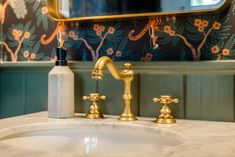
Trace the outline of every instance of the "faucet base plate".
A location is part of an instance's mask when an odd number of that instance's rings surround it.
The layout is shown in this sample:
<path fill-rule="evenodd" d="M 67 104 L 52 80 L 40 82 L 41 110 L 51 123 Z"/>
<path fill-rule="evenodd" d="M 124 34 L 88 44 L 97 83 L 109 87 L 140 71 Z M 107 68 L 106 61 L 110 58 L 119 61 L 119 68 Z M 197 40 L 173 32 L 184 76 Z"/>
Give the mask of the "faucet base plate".
<path fill-rule="evenodd" d="M 158 120 L 157 118 L 155 122 L 161 124 L 171 124 L 176 123 L 176 120 L 174 119 L 166 119 L 158 118 Z"/>
<path fill-rule="evenodd" d="M 138 119 L 133 115 L 126 116 L 122 115 L 118 118 L 118 120 L 123 121 L 134 121 Z"/>
<path fill-rule="evenodd" d="M 92 119 L 99 119 L 104 118 L 103 114 L 99 113 L 96 114 L 92 113 L 87 113 L 85 116 L 85 118 Z"/>

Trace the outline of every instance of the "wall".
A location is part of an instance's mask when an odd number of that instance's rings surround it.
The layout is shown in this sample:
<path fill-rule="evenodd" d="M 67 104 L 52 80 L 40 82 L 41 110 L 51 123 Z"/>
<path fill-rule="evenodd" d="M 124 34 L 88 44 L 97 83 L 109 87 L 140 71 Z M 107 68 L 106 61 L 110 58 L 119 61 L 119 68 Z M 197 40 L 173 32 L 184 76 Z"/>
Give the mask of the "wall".
<path fill-rule="evenodd" d="M 234 35 L 235 25 L 234 19 L 235 11 L 235 1 L 233 0 L 231 7 L 222 13 L 212 15 L 177 17 L 172 16 L 166 17 L 161 17 L 134 19 L 115 20 L 100 22 L 93 22 L 73 23 L 68 26 L 68 30 L 63 33 L 66 43 L 65 45 L 70 49 L 69 56 L 70 60 L 79 61 L 87 61 L 96 60 L 101 56 L 108 56 L 117 61 L 127 60 L 136 61 L 158 61 L 213 60 L 223 60 L 234 59 L 235 45 L 235 39 Z M 56 40 L 55 33 L 58 24 L 52 21 L 48 16 L 47 8 L 45 6 L 45 0 L 0 0 L 2 3 L 0 20 L 4 27 L 3 29 L 4 33 L 0 40 L 5 54 L 4 61 L 12 61 L 53 60 L 55 55 Z M 149 35 L 148 28 L 144 29 L 151 22 L 155 29 L 154 37 L 152 39 Z"/>
<path fill-rule="evenodd" d="M 235 66 L 233 62 L 160 62 L 157 61 L 181 61 L 206 60 L 227 60 L 234 59 L 235 40 L 234 36 L 235 24 L 233 20 L 235 15 L 235 1 L 234 0 L 230 8 L 221 14 L 213 15 L 178 17 L 161 17 L 124 20 L 118 20 L 99 22 L 71 23 L 68 28 L 63 34 L 66 39 L 66 46 L 70 49 L 69 54 L 69 59 L 75 61 L 89 61 L 96 60 L 98 57 L 106 55 L 117 61 L 156 61 L 148 64 L 137 62 L 133 63 L 135 72 L 137 72 L 134 83 L 134 110 L 137 115 L 142 116 L 156 116 L 160 106 L 152 103 L 152 98 L 165 94 L 169 94 L 180 99 L 180 104 L 173 106 L 174 115 L 178 118 L 212 120 L 235 121 L 234 76 Z M 43 62 L 55 59 L 55 48 L 57 44 L 55 35 L 56 29 L 60 25 L 52 21 L 48 16 L 44 0 L 23 0 L 11 1 L 17 3 L 15 6 L 9 3 L 9 0 L 0 0 L 4 4 L 0 8 L 0 18 L 3 28 L 3 32 L 0 43 L 4 52 L 4 64 L 0 64 L 0 117 L 3 118 L 28 113 L 47 110 L 47 74 L 52 65 Z M 90 72 L 94 63 L 86 62 L 82 63 L 78 62 L 72 68 L 76 75 L 76 111 L 81 112 L 86 112 L 89 103 L 81 101 L 81 96 L 86 95 L 94 91 L 95 82 L 90 80 Z M 109 98 L 103 104 L 102 112 L 109 114 L 120 114 L 122 109 L 122 101 L 121 97 L 123 89 L 122 82 L 115 80 L 108 74 L 100 84 L 100 92 Z M 157 31 L 154 34 L 158 39 L 155 44 L 151 45 L 152 41 L 146 28 L 145 27 L 152 19 Z M 6 61 L 14 62 L 19 61 L 29 61 L 22 63 L 16 63 L 10 64 Z M 113 85 L 115 89 L 110 92 L 110 85 Z M 37 63 L 31 61 L 42 61 Z M 132 30 L 136 30 L 132 35 Z M 136 34 L 141 34 L 138 38 Z M 120 66 L 122 63 L 116 63 Z M 135 67 L 139 64 L 138 68 Z"/>
<path fill-rule="evenodd" d="M 161 105 L 152 102 L 152 99 L 161 95 L 171 95 L 180 100 L 179 104 L 172 104 L 173 114 L 176 118 L 194 119 L 203 120 L 231 121 L 235 121 L 235 81 L 234 76 L 235 66 L 235 62 L 206 62 L 202 63 L 198 62 L 178 63 L 179 64 L 163 62 L 158 64 L 144 64 L 133 62 L 133 69 L 135 73 L 135 78 L 133 82 L 133 110 L 136 115 L 141 116 L 156 117 L 159 113 Z M 53 64 L 46 63 L 42 64 L 36 63 L 31 64 L 25 63 L 18 63 L 10 64 L 8 63 L 0 67 L 0 117 L 4 118 L 29 113 L 47 110 L 47 75 Z M 76 112 L 82 112 L 84 113 L 88 111 L 89 102 L 81 100 L 83 96 L 96 91 L 96 82 L 91 80 L 91 70 L 95 63 L 88 62 L 77 62 L 69 65 L 75 74 L 75 94 Z M 105 72 L 103 80 L 99 82 L 99 92 L 107 97 L 107 100 L 100 102 L 101 111 L 105 114 L 121 115 L 123 108 L 123 82 L 113 78 L 109 73 Z M 119 70 L 123 68 L 123 63 L 116 63 Z"/>

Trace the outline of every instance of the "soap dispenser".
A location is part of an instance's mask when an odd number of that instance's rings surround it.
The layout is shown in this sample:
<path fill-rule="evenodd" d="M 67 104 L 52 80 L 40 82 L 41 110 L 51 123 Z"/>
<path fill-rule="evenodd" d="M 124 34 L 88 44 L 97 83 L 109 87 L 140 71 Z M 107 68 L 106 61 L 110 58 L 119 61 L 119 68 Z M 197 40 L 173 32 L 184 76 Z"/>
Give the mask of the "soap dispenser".
<path fill-rule="evenodd" d="M 75 106 L 74 103 L 74 75 L 70 68 L 68 67 L 66 58 L 67 50 L 65 47 L 59 47 L 56 52 L 57 58 L 57 62 L 56 60 L 55 65 L 48 75 L 48 116 L 51 118 L 68 118 L 73 117 L 74 113 Z"/>

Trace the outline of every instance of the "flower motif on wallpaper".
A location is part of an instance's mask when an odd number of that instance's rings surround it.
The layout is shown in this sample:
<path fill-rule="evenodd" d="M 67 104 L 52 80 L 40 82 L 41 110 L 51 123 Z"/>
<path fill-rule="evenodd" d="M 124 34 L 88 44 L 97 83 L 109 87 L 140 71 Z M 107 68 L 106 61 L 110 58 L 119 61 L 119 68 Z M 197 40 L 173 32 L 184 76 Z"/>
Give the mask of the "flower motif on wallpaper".
<path fill-rule="evenodd" d="M 227 42 L 223 41 L 217 42 L 218 41 L 213 41 L 209 42 L 206 46 L 206 51 L 208 52 L 207 55 L 211 54 L 212 55 L 211 58 L 212 59 L 220 60 L 224 59 L 228 59 L 228 57 L 230 57 L 235 56 L 234 51 L 235 53 L 235 35 L 233 34 L 225 41 Z"/>
<path fill-rule="evenodd" d="M 231 53 L 231 51 L 229 49 L 225 48 L 221 50 L 219 46 L 217 45 L 215 45 L 211 47 L 211 53 L 215 55 L 217 55 L 217 60 L 220 60 L 224 55 L 225 57 L 230 55 Z"/>
<path fill-rule="evenodd" d="M 196 19 L 194 21 L 194 26 L 197 27 L 197 30 L 202 33 L 203 32 L 205 31 L 205 28 L 207 28 L 209 24 L 208 20 Z M 219 23 L 215 23 L 215 27 L 218 28 L 217 24 L 218 26 L 219 24 L 222 25 Z M 214 25 L 213 26 L 214 28 Z"/>
<path fill-rule="evenodd" d="M 34 3 L 33 8 L 33 12 L 36 12 L 37 24 L 38 28 L 41 25 L 43 25 L 43 27 L 47 32 L 48 28 L 48 21 L 52 19 L 49 18 L 48 12 L 48 8 L 46 6 L 46 0 L 35 0 Z"/>
<path fill-rule="evenodd" d="M 133 60 L 137 60 L 135 59 L 139 57 L 135 55 L 134 54 L 132 50 L 128 50 L 126 49 L 128 41 L 128 39 L 129 38 L 125 37 L 119 42 L 109 42 L 102 47 L 100 52 L 100 56 L 107 56 L 111 58 L 111 59 L 115 61 L 128 60 L 126 59 Z"/>
<path fill-rule="evenodd" d="M 33 61 L 40 60 L 44 58 L 44 53 L 39 53 L 40 43 L 41 42 L 38 42 L 32 47 L 33 46 L 29 47 L 27 46 L 22 48 L 20 51 L 19 56 L 20 60 L 25 61 Z"/>
<path fill-rule="evenodd" d="M 147 52 L 143 58 L 142 57 L 141 61 L 152 61 L 153 55 L 152 53 L 148 52 Z"/>
<path fill-rule="evenodd" d="M 164 29 L 163 31 L 171 36 L 174 36 L 176 32 L 173 30 L 172 30 L 171 26 L 167 25 L 166 26 L 165 24 Z"/>
<path fill-rule="evenodd" d="M 70 47 L 68 48 L 74 47 L 78 48 L 83 44 L 89 52 L 91 56 L 91 60 L 95 61 L 102 55 L 107 52 L 103 47 L 106 47 L 107 44 L 112 45 L 112 43 L 114 43 L 118 42 L 121 38 L 122 31 L 118 30 L 119 26 L 119 25 L 112 26 L 110 25 L 95 24 L 91 27 L 93 28 L 83 29 L 81 28 L 75 31 L 71 29 L 68 33 L 68 38 L 66 42 L 65 41 L 65 46 Z M 118 52 L 114 52 L 116 53 L 116 57 L 120 57 L 122 56 L 122 52 L 120 51 Z M 113 47 L 107 47 L 109 54 L 111 54 L 111 49 L 109 49 Z"/>
<path fill-rule="evenodd" d="M 225 56 L 229 56 L 231 52 L 230 51 L 229 49 L 225 48 L 221 50 L 220 51 L 220 47 L 217 45 L 215 45 L 211 47 L 211 52 L 212 54 L 216 54 L 220 56 L 219 59 L 221 56 L 221 55 Z"/>
<path fill-rule="evenodd" d="M 172 29 L 171 26 L 167 25 L 164 26 L 164 32 L 170 36 L 168 37 L 175 37 L 181 39 L 184 43 L 191 51 L 193 58 L 193 60 L 197 61 L 200 60 L 202 54 L 202 50 L 206 43 L 207 44 L 208 44 L 207 39 L 208 41 L 209 35 L 213 34 L 213 31 L 220 31 L 222 26 L 222 25 L 219 21 L 209 20 L 201 18 L 197 18 L 193 20 L 190 19 L 186 25 L 186 28 L 191 32 L 188 34 L 188 38 L 181 33 L 183 32 L 179 33 L 177 32 L 177 28 Z M 190 41 L 190 40 L 196 41 L 200 43 L 196 46 Z M 216 40 L 215 37 L 216 35 L 214 34 L 210 40 Z M 213 52 L 214 54 L 217 50 L 215 49 L 218 47 L 214 47 L 213 49 L 214 51 Z M 224 25 L 226 25 L 225 22 Z"/>
<path fill-rule="evenodd" d="M 79 59 L 86 60 L 96 60 L 101 56 L 108 56 L 114 60 L 139 60 L 143 61 L 172 60 L 193 60 L 197 61 L 203 59 L 211 59 L 215 60 L 226 59 L 230 59 L 235 57 L 235 38 L 233 33 L 229 33 L 232 26 L 231 21 L 235 14 L 235 0 L 233 2 L 231 8 L 231 14 L 227 16 L 222 14 L 197 16 L 178 17 L 172 16 L 168 16 L 161 17 L 157 16 L 148 18 L 146 23 L 142 20 L 133 19 L 133 23 L 139 23 L 133 26 L 127 22 L 127 27 L 122 21 L 112 22 L 107 21 L 98 23 L 94 22 L 79 23 L 79 28 L 73 29 L 74 23 L 65 30 L 65 23 L 61 22 L 51 22 L 48 13 L 48 8 L 46 8 L 46 0 L 0 0 L 0 23 L 8 25 L 4 28 L 8 29 L 8 33 L 4 33 L 0 38 L 0 43 L 5 51 L 4 60 L 10 60 L 14 61 L 21 60 L 51 60 L 55 59 L 54 51 L 56 36 L 60 31 L 65 41 L 65 46 L 72 49 L 79 49 Z M 12 8 L 14 14 L 9 16 L 16 16 L 17 20 L 12 24 L 9 20 L 5 19 L 6 10 L 11 11 Z M 39 51 L 46 46 L 50 47 L 49 53 L 43 55 Z M 169 56 L 174 47 L 181 52 L 173 57 Z M 32 23 L 28 24 L 31 17 L 35 18 Z M 41 31 L 34 32 L 35 27 Z M 53 27 L 52 31 L 48 32 L 49 28 Z M 36 38 L 35 33 L 40 40 L 40 43 L 37 42 L 39 39 Z M 34 15 L 28 17 L 29 13 Z M 169 52 L 166 51 L 162 48 L 166 48 Z M 44 34 L 42 30 L 46 30 Z M 168 49 L 171 45 L 172 49 Z M 70 52 L 77 53 L 75 51 Z"/>
<path fill-rule="evenodd" d="M 19 52 L 20 52 L 22 47 L 29 47 L 33 46 L 35 42 L 34 40 L 36 37 L 36 35 L 34 35 L 35 30 L 35 26 L 31 26 L 31 21 L 30 21 L 25 24 L 27 25 L 19 24 L 13 24 L 9 29 L 7 35 L 8 42 L 4 41 L 7 39 L 0 41 L 0 45 L 3 45 L 6 50 L 6 52 L 10 55 L 11 61 L 16 62 L 18 59 Z"/>
<path fill-rule="evenodd" d="M 173 46 L 176 46 L 181 40 L 187 48 L 191 50 L 192 57 L 194 61 L 198 61 L 201 59 L 201 55 L 209 55 L 205 53 L 209 52 L 211 51 L 205 51 L 212 40 L 213 41 L 223 41 L 228 38 L 229 34 L 229 30 L 231 26 L 228 23 L 228 18 L 220 19 L 216 16 L 198 16 L 194 18 L 189 17 L 186 23 L 179 22 L 175 17 L 153 18 L 149 18 L 148 24 L 142 29 L 140 33 L 134 36 L 135 30 L 130 30 L 128 36 L 131 41 L 135 41 L 140 39 L 148 30 L 151 38 L 152 36 L 152 32 L 154 33 L 157 38 L 158 48 L 171 42 Z M 149 61 L 154 59 L 159 58 L 159 55 L 155 53 L 151 50 L 152 51 L 145 51 L 144 56 L 140 59 L 143 61 Z M 227 48 L 229 50 L 229 55 L 224 55 L 226 51 L 220 53 L 221 55 L 226 56 L 231 56 L 232 49 Z M 152 31 L 150 31 L 151 26 L 155 26 L 155 31 Z M 187 29 L 188 35 L 185 35 L 185 29 Z M 213 54 L 211 53 L 212 56 L 208 56 L 209 58 L 213 58 Z M 153 38 L 149 41 L 153 42 Z"/>

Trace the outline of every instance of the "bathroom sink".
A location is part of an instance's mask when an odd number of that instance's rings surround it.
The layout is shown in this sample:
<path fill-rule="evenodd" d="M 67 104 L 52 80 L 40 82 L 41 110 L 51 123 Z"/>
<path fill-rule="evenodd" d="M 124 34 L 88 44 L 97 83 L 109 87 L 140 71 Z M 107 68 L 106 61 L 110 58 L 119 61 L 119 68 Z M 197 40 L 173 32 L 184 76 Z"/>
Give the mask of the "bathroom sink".
<path fill-rule="evenodd" d="M 0 132 L 0 143 L 8 147 L 12 147 L 20 149 L 38 152 L 58 153 L 67 154 L 76 154 L 76 156 L 92 155 L 111 156 L 129 156 L 127 155 L 136 156 L 140 156 L 144 154 L 149 154 L 150 156 L 154 156 L 154 152 L 165 149 L 169 149 L 169 147 L 175 147 L 184 143 L 184 138 L 180 135 L 171 131 L 149 126 L 124 123 L 108 123 L 89 122 L 85 123 L 58 123 L 60 124 L 52 123 L 53 124 L 47 123 L 19 126 L 5 129 Z"/>

